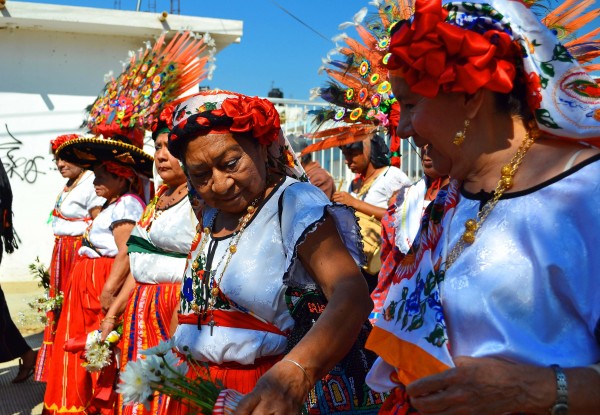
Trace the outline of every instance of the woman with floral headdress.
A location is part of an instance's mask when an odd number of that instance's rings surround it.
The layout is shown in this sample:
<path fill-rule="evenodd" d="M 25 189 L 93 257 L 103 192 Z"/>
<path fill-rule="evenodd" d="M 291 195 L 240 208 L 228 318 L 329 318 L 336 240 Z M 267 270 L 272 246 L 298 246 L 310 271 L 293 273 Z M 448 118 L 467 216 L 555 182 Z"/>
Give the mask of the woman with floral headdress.
<path fill-rule="evenodd" d="M 170 154 L 167 146 L 169 129 L 165 117 L 171 114 L 168 108 L 161 115 L 153 127 L 152 137 L 155 144 L 154 164 L 163 184 L 157 189 L 155 197 L 150 202 L 127 242 L 131 272 L 119 294 L 107 312 L 109 316 L 123 316 L 122 354 L 120 372 L 124 372 L 129 362 L 142 359 L 141 350 L 154 347 L 170 338 L 170 324 L 179 304 L 180 285 L 190 246 L 195 235 L 198 222 L 189 201 L 186 177 L 178 160 Z M 150 414 L 154 415 L 167 413 L 170 397 L 160 394 L 154 394 L 148 408 L 141 404 L 124 404 L 120 394 L 116 410 L 123 414 Z M 101 325 L 103 339 L 116 328 L 118 321 L 114 319 L 104 319 Z"/>
<path fill-rule="evenodd" d="M 169 145 L 170 152 L 182 161 L 190 183 L 204 207 L 201 216 L 202 231 L 194 238 L 182 284 L 181 301 L 174 341 L 178 350 L 207 365 L 210 377 L 227 387 L 248 395 L 240 402 L 236 414 L 260 413 L 291 414 L 303 407 L 315 414 L 360 411 L 376 414 L 382 401 L 369 392 L 364 383 L 365 370 L 372 356 L 362 348 L 352 349 L 359 334 L 363 340 L 369 329 L 365 325 L 372 304 L 358 266 L 362 260 L 360 238 L 352 210 L 342 205 L 332 204 L 320 190 L 306 182 L 306 176 L 281 130 L 279 116 L 272 102 L 216 89 L 193 96 L 175 107 Z M 330 399 L 334 395 L 343 399 Z"/>
<path fill-rule="evenodd" d="M 112 139 L 94 138 L 81 138 L 68 141 L 59 147 L 56 152 L 57 157 L 93 170 L 95 175 L 94 185 L 97 196 L 107 199 L 101 211 L 86 229 L 79 253 L 80 257 L 72 268 L 56 333 L 54 349 L 48 368 L 47 386 L 44 401 L 44 414 L 83 414 L 94 413 L 111 414 L 116 394 L 112 390 L 115 377 L 108 372 L 104 378 L 87 371 L 82 365 L 81 350 L 73 346 L 85 341 L 87 334 L 99 329 L 102 320 L 116 320 L 117 316 L 105 314 L 102 303 L 117 293 L 129 272 L 129 262 L 126 243 L 135 224 L 142 215 L 145 204 L 138 194 L 142 191 L 138 174 L 148 177 L 151 173 L 152 157 L 127 141 L 126 137 L 117 136 Z"/>
<path fill-rule="evenodd" d="M 380 355 L 369 375 L 368 382 L 375 390 L 392 391 L 383 413 L 460 414 L 467 413 L 600 414 L 600 291 L 597 286 L 600 257 L 596 255 L 600 212 L 600 194 L 594 191 L 600 172 L 600 121 L 600 89 L 576 60 L 595 48 L 593 41 L 569 45 L 573 56 L 524 4 L 517 1 L 447 2 L 416 0 L 413 19 L 398 23 L 390 44 L 389 66 L 393 91 L 401 106 L 400 137 L 412 137 L 419 148 L 427 145 L 435 166 L 452 177 L 448 190 L 442 190 L 428 208 L 416 240 L 398 268 L 379 319 L 366 345 Z M 561 17 L 551 13 L 546 24 Z M 438 160 L 449 161 L 444 168 Z"/>
<path fill-rule="evenodd" d="M 67 141 L 81 137 L 76 134 L 69 134 L 59 136 L 51 142 L 51 148 L 59 173 L 68 180 L 63 189 L 58 196 L 52 214 L 52 224 L 55 240 L 50 267 L 50 277 L 49 298 L 55 298 L 65 292 L 71 269 L 77 257 L 78 250 L 81 246 L 82 236 L 90 222 L 96 217 L 105 201 L 105 199 L 96 195 L 93 184 L 94 176 L 93 172 L 57 157 L 55 153 L 58 148 Z M 46 323 L 42 345 L 38 353 L 34 377 L 35 381 L 46 381 L 47 375 L 46 364 L 51 357 L 53 342 L 61 307 L 46 312 Z"/>

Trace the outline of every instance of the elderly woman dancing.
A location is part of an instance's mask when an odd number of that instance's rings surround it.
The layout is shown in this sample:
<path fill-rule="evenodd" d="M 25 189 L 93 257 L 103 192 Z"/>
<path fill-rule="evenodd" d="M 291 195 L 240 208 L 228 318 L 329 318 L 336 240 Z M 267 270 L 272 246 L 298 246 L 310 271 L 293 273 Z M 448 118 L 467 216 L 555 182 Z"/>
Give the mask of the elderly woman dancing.
<path fill-rule="evenodd" d="M 362 259 L 359 231 L 352 210 L 348 207 L 331 203 L 319 188 L 305 182 L 305 175 L 280 128 L 279 114 L 269 101 L 224 91 L 207 91 L 188 99 L 174 109 L 169 145 L 170 152 L 181 160 L 198 199 L 204 204 L 201 220 L 203 230 L 194 239 L 182 286 L 179 323 L 173 340 L 179 350 L 208 365 L 211 378 L 248 395 L 241 401 L 236 413 L 245 414 L 291 414 L 305 406 L 312 413 L 352 412 L 377 413 L 382 400 L 367 389 L 363 378 L 373 356 L 355 343 L 360 333 L 363 340 L 368 330 L 366 320 L 372 306 L 364 279 L 358 266 Z"/>
<path fill-rule="evenodd" d="M 416 0 L 414 19 L 398 23 L 391 40 L 388 66 L 392 71 L 392 88 L 401 105 L 400 136 L 413 138 L 418 147 L 427 145 L 435 166 L 453 178 L 447 192 L 442 190 L 427 211 L 415 243 L 398 268 L 381 316 L 367 344 L 381 356 L 370 372 L 368 383 L 376 390 L 394 390 L 385 407 L 392 413 L 452 414 L 475 413 L 600 414 L 600 290 L 596 289 L 600 258 L 597 254 L 600 196 L 595 190 L 600 172 L 600 150 L 587 144 L 597 144 L 600 136 L 600 89 L 551 31 L 520 1 L 496 1 L 468 3 Z M 575 54 L 586 50 L 585 44 L 572 49 Z M 552 14 L 544 21 L 549 25 L 558 17 Z M 446 168 L 435 163 L 448 161 Z"/>

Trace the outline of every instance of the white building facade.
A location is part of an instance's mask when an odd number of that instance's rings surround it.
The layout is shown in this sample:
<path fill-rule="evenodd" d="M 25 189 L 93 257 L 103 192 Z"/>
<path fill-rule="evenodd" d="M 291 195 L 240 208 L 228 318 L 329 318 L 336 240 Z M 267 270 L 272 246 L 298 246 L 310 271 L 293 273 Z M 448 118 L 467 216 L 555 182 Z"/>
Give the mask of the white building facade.
<path fill-rule="evenodd" d="M 54 240 L 49 219 L 56 198 L 66 181 L 57 171 L 50 149 L 50 141 L 60 134 L 85 132 L 79 128 L 84 120 L 84 108 L 93 103 L 105 84 L 105 75 L 111 71 L 117 76 L 122 70 L 122 61 L 126 60 L 129 52 L 144 47 L 144 41 L 152 41 L 164 31 L 190 30 L 201 34 L 210 32 L 218 52 L 230 44 L 240 42 L 243 30 L 243 22 L 234 20 L 204 18 L 172 15 L 163 20 L 160 14 L 18 2 L 9 0 L 0 12 L 0 158 L 8 174 L 13 192 L 14 227 L 20 239 L 19 249 L 11 255 L 5 255 L 0 270 L 0 281 L 31 281 L 28 266 L 38 257 L 43 264 L 49 264 Z"/>

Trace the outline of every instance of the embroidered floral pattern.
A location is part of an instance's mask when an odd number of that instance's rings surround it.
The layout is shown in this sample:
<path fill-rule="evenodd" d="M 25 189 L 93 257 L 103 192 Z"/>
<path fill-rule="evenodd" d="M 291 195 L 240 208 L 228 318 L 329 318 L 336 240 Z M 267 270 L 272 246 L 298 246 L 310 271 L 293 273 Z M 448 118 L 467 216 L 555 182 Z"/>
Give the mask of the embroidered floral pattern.
<path fill-rule="evenodd" d="M 407 331 L 411 331 L 422 328 L 426 313 L 435 313 L 435 319 L 436 323 L 433 329 L 425 338 L 428 342 L 437 347 L 443 346 L 447 341 L 446 330 L 446 326 L 439 293 L 439 286 L 444 279 L 444 271 L 439 269 L 439 261 L 436 268 L 428 273 L 425 279 L 422 279 L 420 272 L 416 275 L 414 285 L 412 283 L 413 290 L 411 293 L 408 286 L 403 287 L 402 294 L 399 301 L 391 301 L 386 308 L 383 309 L 383 317 L 386 321 L 390 321 L 395 318 L 396 322 L 401 324 L 401 329 Z"/>

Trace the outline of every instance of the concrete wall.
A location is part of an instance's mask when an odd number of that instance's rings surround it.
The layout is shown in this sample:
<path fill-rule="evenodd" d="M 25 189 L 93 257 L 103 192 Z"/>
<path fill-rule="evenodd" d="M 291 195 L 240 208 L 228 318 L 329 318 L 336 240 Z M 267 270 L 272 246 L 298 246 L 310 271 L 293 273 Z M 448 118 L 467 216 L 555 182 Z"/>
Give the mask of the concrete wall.
<path fill-rule="evenodd" d="M 37 256 L 44 264 L 49 264 L 54 240 L 48 218 L 58 194 L 66 182 L 58 172 L 49 149 L 49 141 L 61 134 L 77 132 L 84 118 L 84 108 L 92 103 L 105 84 L 104 75 L 111 71 L 118 75 L 122 69 L 121 61 L 127 59 L 128 51 L 142 48 L 145 40 L 153 40 L 151 36 L 132 33 L 126 27 L 121 34 L 114 27 L 107 33 L 89 33 L 81 19 L 91 19 L 94 9 L 38 5 L 47 13 L 69 17 L 78 24 L 57 25 L 55 20 L 33 20 L 25 15 L 44 16 L 35 12 L 35 4 L 22 3 L 25 11 L 19 9 L 16 2 L 8 2 L 0 17 L 0 157 L 11 181 L 14 197 L 13 207 L 15 228 L 21 240 L 19 249 L 13 254 L 4 256 L 0 276 L 3 281 L 30 281 L 28 266 Z M 237 22 L 237 37 L 218 38 L 217 45 L 223 47 L 241 36 L 241 22 Z M 177 23 L 202 33 L 202 29 L 194 26 L 194 18 L 187 22 L 183 16 L 177 16 Z M 102 14 L 109 23 L 122 16 L 119 11 L 103 10 Z M 153 22 L 157 19 L 141 13 L 132 15 Z M 14 18 L 20 12 L 25 16 L 20 20 Z M 160 34 L 160 24 L 153 33 Z M 144 25 L 136 21 L 139 30 Z M 147 151 L 152 152 L 152 146 L 147 146 Z"/>

